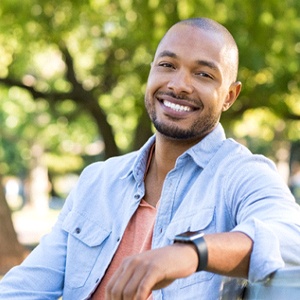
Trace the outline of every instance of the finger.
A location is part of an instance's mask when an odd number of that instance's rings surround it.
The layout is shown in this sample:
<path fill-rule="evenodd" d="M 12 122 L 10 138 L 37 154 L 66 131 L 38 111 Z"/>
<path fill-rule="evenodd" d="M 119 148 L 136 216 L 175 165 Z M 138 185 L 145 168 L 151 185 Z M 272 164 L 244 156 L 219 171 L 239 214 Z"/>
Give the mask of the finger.
<path fill-rule="evenodd" d="M 156 285 L 163 281 L 163 274 L 156 268 L 153 265 L 147 269 L 144 270 L 147 271 L 143 273 L 143 277 L 140 278 L 136 292 L 136 300 L 146 300 L 151 295 L 152 291 L 152 290 L 157 289 Z M 160 288 L 163 286 L 159 287 Z"/>
<path fill-rule="evenodd" d="M 137 294 L 137 290 L 139 290 L 139 299 L 147 299 L 151 292 L 151 285 L 147 284 L 144 280 L 142 286 L 141 283 L 146 274 L 150 264 L 146 262 L 138 256 L 135 257 L 127 258 L 122 264 L 112 277 L 109 282 L 106 289 L 106 300 L 131 300 L 136 299 Z"/>
<path fill-rule="evenodd" d="M 122 298 L 122 291 L 128 279 L 127 279 L 131 274 L 129 273 L 131 269 L 124 267 L 121 263 L 121 265 L 116 271 L 110 279 L 106 287 L 105 292 L 105 299 L 108 300 L 121 300 Z M 126 273 L 128 274 L 126 277 Z"/>
<path fill-rule="evenodd" d="M 111 278 L 108 283 L 106 289 L 106 299 L 113 300 L 124 300 L 128 299 L 133 300 L 140 278 L 142 278 L 143 274 L 143 268 L 137 267 L 142 264 L 142 260 L 138 257 L 129 257 L 125 258 L 120 266 Z"/>
<path fill-rule="evenodd" d="M 136 265 L 138 266 L 134 268 L 134 271 L 132 275 L 127 282 L 124 288 L 123 295 L 123 299 L 126 300 L 138 299 L 142 300 L 146 300 L 151 293 L 151 286 L 147 285 L 147 282 L 142 281 L 145 277 L 146 272 L 147 274 L 147 269 L 143 264 L 141 265 Z"/>
<path fill-rule="evenodd" d="M 131 266 L 135 266 L 132 270 L 132 276 L 128 280 L 123 292 L 123 300 L 130 300 L 134 299 L 139 300 L 146 300 L 150 296 L 152 291 L 157 283 L 164 279 L 163 273 L 157 263 L 155 263 L 151 260 L 144 259 L 141 256 L 135 257 L 131 260 Z"/>

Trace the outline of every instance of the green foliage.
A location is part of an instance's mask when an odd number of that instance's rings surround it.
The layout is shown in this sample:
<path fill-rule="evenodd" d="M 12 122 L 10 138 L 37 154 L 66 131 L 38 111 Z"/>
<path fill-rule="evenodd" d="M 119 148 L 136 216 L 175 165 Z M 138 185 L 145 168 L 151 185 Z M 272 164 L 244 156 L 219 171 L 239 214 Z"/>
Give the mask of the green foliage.
<path fill-rule="evenodd" d="M 268 146 L 271 140 L 298 140 L 300 129 L 299 71 L 300 37 L 299 1 L 257 0 L 234 1 L 230 0 L 177 0 L 114 0 L 92 0 L 86 1 L 72 0 L 23 0 L 2 0 L 0 7 L 0 120 L 0 174 L 25 172 L 30 166 L 32 146 L 39 144 L 47 154 L 45 161 L 55 172 L 79 170 L 92 159 L 100 159 L 105 156 L 99 152 L 88 155 L 86 149 L 96 143 L 99 150 L 104 142 L 106 151 L 116 145 L 116 149 L 105 155 L 123 153 L 133 149 L 145 140 L 152 131 L 149 122 L 145 117 L 143 98 L 149 67 L 157 44 L 167 29 L 180 19 L 199 16 L 210 17 L 222 23 L 232 32 L 240 49 L 240 67 L 239 78 L 243 83 L 243 90 L 239 99 L 230 110 L 222 116 L 222 121 L 229 133 L 250 143 L 255 151 L 262 150 L 271 157 L 275 150 Z"/>

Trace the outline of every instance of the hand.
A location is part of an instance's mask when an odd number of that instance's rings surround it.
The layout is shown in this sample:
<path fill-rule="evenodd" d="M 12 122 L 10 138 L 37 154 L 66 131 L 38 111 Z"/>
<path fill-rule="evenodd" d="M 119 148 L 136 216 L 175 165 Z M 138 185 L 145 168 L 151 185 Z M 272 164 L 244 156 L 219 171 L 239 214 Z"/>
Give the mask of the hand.
<path fill-rule="evenodd" d="M 109 281 L 106 290 L 105 300 L 146 300 L 150 295 L 153 290 L 162 288 L 167 286 L 177 279 L 191 275 L 196 271 L 198 260 L 196 251 L 192 245 L 176 243 L 170 246 L 148 251 L 143 253 L 126 258 L 125 259 Z"/>

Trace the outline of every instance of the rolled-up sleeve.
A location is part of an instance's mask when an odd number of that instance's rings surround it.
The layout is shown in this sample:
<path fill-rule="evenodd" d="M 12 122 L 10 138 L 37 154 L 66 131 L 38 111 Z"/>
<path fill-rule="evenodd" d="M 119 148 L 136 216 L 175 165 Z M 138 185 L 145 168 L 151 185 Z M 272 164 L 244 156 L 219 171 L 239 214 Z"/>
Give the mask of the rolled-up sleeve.
<path fill-rule="evenodd" d="M 280 247 L 280 243 L 278 238 L 274 232 L 263 222 L 255 218 L 253 219 L 238 225 L 233 231 L 239 231 L 244 233 L 248 235 L 253 241 L 253 247 L 250 259 L 250 262 L 248 278 L 250 282 L 253 282 L 263 280 L 272 273 L 280 268 L 284 267 L 285 264 L 281 255 Z"/>
<path fill-rule="evenodd" d="M 248 163 L 244 165 L 244 170 L 240 170 L 237 174 L 239 178 L 243 178 L 242 182 L 237 188 L 231 187 L 231 194 L 233 207 L 235 212 L 234 217 L 236 221 L 236 226 L 231 230 L 243 232 L 253 240 L 253 247 L 250 259 L 249 274 L 248 278 L 252 282 L 263 280 L 269 275 L 280 268 L 300 265 L 300 257 L 299 253 L 300 245 L 300 207 L 295 202 L 290 192 L 284 182 L 276 172 L 275 167 L 266 160 L 261 159 L 254 161 L 250 167 Z"/>

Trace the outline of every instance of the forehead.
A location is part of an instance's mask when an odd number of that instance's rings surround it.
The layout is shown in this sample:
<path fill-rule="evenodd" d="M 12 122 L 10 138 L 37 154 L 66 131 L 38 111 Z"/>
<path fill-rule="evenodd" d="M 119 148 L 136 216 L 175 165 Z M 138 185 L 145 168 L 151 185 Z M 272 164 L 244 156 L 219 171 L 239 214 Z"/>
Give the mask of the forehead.
<path fill-rule="evenodd" d="M 206 60 L 211 60 L 218 64 L 223 64 L 226 56 L 226 44 L 222 35 L 216 32 L 201 29 L 201 28 L 183 24 L 177 24 L 170 29 L 166 34 L 160 43 L 157 49 L 155 57 L 159 57 L 161 53 L 165 51 L 169 51 L 175 53 L 178 57 L 187 59 L 191 61 Z"/>

